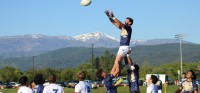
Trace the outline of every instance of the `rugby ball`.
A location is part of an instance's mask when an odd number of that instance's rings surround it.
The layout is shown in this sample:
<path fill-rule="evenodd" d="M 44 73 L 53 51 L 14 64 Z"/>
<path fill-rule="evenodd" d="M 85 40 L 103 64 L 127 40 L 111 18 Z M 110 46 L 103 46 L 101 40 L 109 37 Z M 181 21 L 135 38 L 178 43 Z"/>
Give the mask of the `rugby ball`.
<path fill-rule="evenodd" d="M 91 4 L 91 0 L 81 0 L 80 4 L 83 6 L 87 6 Z"/>

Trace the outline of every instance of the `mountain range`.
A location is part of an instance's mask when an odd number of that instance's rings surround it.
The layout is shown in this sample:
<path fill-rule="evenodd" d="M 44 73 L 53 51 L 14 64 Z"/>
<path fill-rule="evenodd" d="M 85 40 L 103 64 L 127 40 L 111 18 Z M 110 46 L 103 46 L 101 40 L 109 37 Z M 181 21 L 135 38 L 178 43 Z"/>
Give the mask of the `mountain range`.
<path fill-rule="evenodd" d="M 0 37 L 0 59 L 3 59 L 11 57 L 24 57 L 33 56 L 41 54 L 58 49 L 62 48 L 73 47 L 91 47 L 91 44 L 94 44 L 94 47 L 101 47 L 110 48 L 114 48 L 119 46 L 119 40 L 113 37 L 103 33 L 99 32 L 95 32 L 93 33 L 89 33 L 73 37 L 69 36 L 50 36 L 37 34 L 29 35 L 8 36 L 6 36 Z M 172 39 L 154 39 L 150 40 L 131 40 L 131 46 L 142 45 L 155 45 L 173 43 L 178 43 L 179 41 L 180 40 Z M 182 43 L 191 43 L 186 41 L 185 41 Z"/>
<path fill-rule="evenodd" d="M 35 69 L 41 69 L 46 67 L 58 69 L 56 68 L 69 68 L 76 67 L 82 64 L 87 63 L 88 63 L 91 58 L 92 54 L 92 49 L 88 47 L 66 47 L 68 48 L 63 48 L 55 50 L 35 56 L 27 57 L 23 57 L 11 58 L 1 59 L 0 62 L 0 68 L 7 66 L 11 66 L 16 68 L 20 68 L 22 70 L 32 69 L 34 62 Z M 160 45 L 140 45 L 131 47 L 132 49 L 131 57 L 133 60 L 133 62 L 138 64 L 141 66 L 159 66 L 164 64 L 171 63 L 180 62 L 180 57 L 179 44 L 162 44 Z M 200 45 L 198 44 L 184 44 L 182 45 L 183 55 L 183 62 L 192 63 L 200 62 Z M 97 56 L 101 58 L 102 55 L 104 55 L 105 51 L 109 51 L 110 54 L 116 55 L 118 48 L 94 48 L 94 56 L 97 57 Z M 113 61 L 114 63 L 114 58 Z"/>

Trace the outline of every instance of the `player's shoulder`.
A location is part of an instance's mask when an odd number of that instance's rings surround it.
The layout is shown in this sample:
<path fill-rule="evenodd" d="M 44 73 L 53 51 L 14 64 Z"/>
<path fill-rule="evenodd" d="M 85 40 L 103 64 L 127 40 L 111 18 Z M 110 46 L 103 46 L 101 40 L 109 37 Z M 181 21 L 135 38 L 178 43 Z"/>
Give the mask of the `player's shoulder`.
<path fill-rule="evenodd" d="M 30 88 L 27 89 L 28 93 L 32 93 L 34 91 Z"/>
<path fill-rule="evenodd" d="M 151 85 L 150 84 L 147 88 L 147 91 L 152 91 L 154 87 Z"/>
<path fill-rule="evenodd" d="M 55 84 L 50 84 L 44 87 L 47 88 L 52 88 L 59 87 L 59 85 Z"/>
<path fill-rule="evenodd" d="M 75 87 L 80 87 L 81 85 L 81 83 L 78 83 L 78 85 L 77 83 Z"/>
<path fill-rule="evenodd" d="M 28 90 L 31 90 L 31 88 L 24 86 L 20 88 L 26 90 L 24 89 Z"/>
<path fill-rule="evenodd" d="M 198 86 L 198 84 L 194 81 L 192 81 L 192 85 L 194 86 Z"/>
<path fill-rule="evenodd" d="M 151 84 L 147 87 L 150 89 L 154 89 L 154 87 L 157 87 L 153 84 Z"/>
<path fill-rule="evenodd" d="M 113 78 L 115 76 L 112 74 L 108 74 L 107 78 L 108 77 Z"/>
<path fill-rule="evenodd" d="M 185 84 L 188 83 L 187 80 L 183 80 L 181 83 L 181 84 Z"/>
<path fill-rule="evenodd" d="M 132 32 L 132 27 L 127 25 L 126 25 L 123 27 L 127 30 L 131 30 Z"/>
<path fill-rule="evenodd" d="M 108 74 L 106 78 L 104 79 L 107 81 L 115 77 L 111 74 Z"/>
<path fill-rule="evenodd" d="M 24 92 L 26 92 L 31 93 L 32 91 L 32 89 L 28 87 L 22 86 L 24 87 L 20 87 L 18 91 L 19 93 Z"/>

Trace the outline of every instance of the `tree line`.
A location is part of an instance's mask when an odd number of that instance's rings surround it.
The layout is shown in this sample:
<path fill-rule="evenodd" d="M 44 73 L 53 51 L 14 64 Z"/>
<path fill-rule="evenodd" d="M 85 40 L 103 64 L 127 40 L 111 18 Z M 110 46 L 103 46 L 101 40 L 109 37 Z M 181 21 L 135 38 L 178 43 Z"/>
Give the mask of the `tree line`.
<path fill-rule="evenodd" d="M 44 67 L 55 68 L 69 68 L 73 67 L 76 68 L 81 64 L 85 64 L 86 62 L 90 62 L 90 60 L 87 60 L 91 58 L 92 54 L 91 48 L 83 47 L 66 47 L 68 48 L 64 48 L 56 50 L 55 50 L 39 55 L 31 57 L 27 57 L 25 56 L 23 57 L 0 59 L 0 68 L 2 68 L 6 66 L 11 66 L 16 68 L 20 68 L 22 71 L 30 69 L 32 67 L 33 61 L 36 68 L 37 69 L 43 69 Z M 175 63 L 179 61 L 180 61 L 180 49 L 179 44 L 164 44 L 160 45 L 146 45 L 136 46 L 132 47 L 132 51 L 131 58 L 133 58 L 134 62 L 140 64 L 151 63 L 148 65 L 154 66 L 158 66 L 162 65 L 166 63 Z M 187 62 L 194 63 L 200 61 L 200 45 L 198 44 L 182 44 L 183 58 L 183 62 Z M 118 48 L 96 48 L 95 46 L 93 53 L 95 55 L 94 59 L 97 58 L 101 58 L 106 50 L 109 51 L 110 55 L 113 53 L 116 54 L 118 50 Z"/>
<path fill-rule="evenodd" d="M 58 78 L 58 81 L 66 81 L 68 82 L 73 80 L 77 80 L 76 75 L 77 72 L 81 70 L 82 70 L 86 71 L 87 75 L 86 79 L 93 80 L 97 79 L 95 73 L 98 69 L 102 69 L 108 73 L 109 73 L 114 63 L 115 57 L 116 56 L 108 51 L 105 51 L 102 56 L 98 57 L 98 56 L 93 57 L 95 58 L 91 58 L 84 64 L 82 64 L 75 68 L 50 68 L 46 67 L 41 69 L 33 69 L 31 68 L 25 71 L 23 71 L 18 68 L 11 67 L 7 66 L 0 69 L 0 81 L 8 81 L 6 80 L 13 81 L 18 81 L 19 77 L 23 75 L 27 76 L 31 81 L 35 75 L 38 74 L 43 74 L 45 78 L 46 77 L 51 74 L 55 74 Z M 170 63 L 166 63 L 159 66 L 152 66 L 150 62 L 146 61 L 142 63 L 138 63 L 140 67 L 140 72 L 139 70 L 140 75 L 140 79 L 145 79 L 146 74 L 165 74 L 167 75 L 174 80 L 178 79 L 178 70 L 180 70 L 180 62 Z M 200 60 L 199 62 L 195 62 L 191 63 L 187 62 L 183 63 L 183 72 L 185 72 L 190 69 L 194 70 L 196 73 L 198 78 L 199 76 L 200 78 Z M 125 62 L 121 62 L 122 71 L 121 74 L 125 76 L 127 75 L 126 69 L 124 63 Z M 134 63 L 134 59 L 133 57 L 133 61 Z M 91 60 L 94 59 L 93 61 Z"/>

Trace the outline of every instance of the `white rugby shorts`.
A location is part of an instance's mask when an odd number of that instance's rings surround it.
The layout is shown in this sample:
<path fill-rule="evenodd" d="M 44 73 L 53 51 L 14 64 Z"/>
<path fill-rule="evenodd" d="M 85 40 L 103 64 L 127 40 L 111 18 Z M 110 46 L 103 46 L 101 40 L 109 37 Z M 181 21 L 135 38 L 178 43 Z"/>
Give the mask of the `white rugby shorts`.
<path fill-rule="evenodd" d="M 128 46 L 120 46 L 118 51 L 117 55 L 122 55 L 120 56 L 125 57 L 129 51 L 130 49 L 130 47 Z"/>

